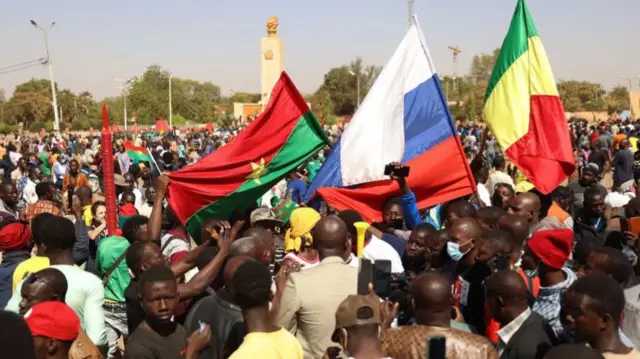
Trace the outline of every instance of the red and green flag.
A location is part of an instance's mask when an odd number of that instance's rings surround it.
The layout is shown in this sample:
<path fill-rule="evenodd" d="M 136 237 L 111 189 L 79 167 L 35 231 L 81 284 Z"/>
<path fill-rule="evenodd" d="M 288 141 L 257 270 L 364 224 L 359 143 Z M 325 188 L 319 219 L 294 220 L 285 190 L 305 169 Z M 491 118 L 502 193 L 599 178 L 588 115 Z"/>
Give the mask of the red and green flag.
<path fill-rule="evenodd" d="M 148 149 L 144 147 L 139 147 L 134 145 L 130 141 L 126 141 L 123 145 L 125 152 L 133 164 L 143 162 L 147 162 L 151 164 L 153 161 Z"/>
<path fill-rule="evenodd" d="M 193 238 L 199 241 L 201 223 L 211 218 L 228 219 L 234 211 L 246 209 L 284 177 L 329 143 L 327 136 L 305 101 L 287 74 L 283 72 L 273 89 L 269 103 L 262 114 L 241 132 L 228 144 L 196 163 L 170 175 L 169 200 L 171 207 Z"/>

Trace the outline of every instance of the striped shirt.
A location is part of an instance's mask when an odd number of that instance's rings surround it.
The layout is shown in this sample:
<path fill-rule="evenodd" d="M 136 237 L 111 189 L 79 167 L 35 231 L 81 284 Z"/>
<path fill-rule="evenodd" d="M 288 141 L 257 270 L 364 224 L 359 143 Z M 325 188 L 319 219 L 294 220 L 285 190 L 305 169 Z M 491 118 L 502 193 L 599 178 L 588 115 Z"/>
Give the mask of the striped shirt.
<path fill-rule="evenodd" d="M 564 328 L 560 321 L 561 301 L 561 295 L 577 278 L 576 274 L 571 270 L 567 268 L 562 268 L 566 276 L 565 281 L 549 287 L 540 287 L 539 292 L 532 307 L 532 310 L 540 315 L 552 328 L 556 336 L 561 340 L 564 336 Z"/>

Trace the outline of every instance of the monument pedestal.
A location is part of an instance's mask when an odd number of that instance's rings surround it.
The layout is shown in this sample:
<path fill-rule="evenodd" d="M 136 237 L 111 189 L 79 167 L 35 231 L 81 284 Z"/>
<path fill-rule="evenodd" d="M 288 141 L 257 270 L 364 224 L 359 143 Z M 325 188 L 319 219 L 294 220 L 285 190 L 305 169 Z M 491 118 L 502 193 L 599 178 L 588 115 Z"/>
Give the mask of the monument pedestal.
<path fill-rule="evenodd" d="M 266 106 L 269 101 L 272 89 L 278 80 L 284 68 L 284 45 L 282 39 L 276 36 L 269 36 L 262 38 L 261 43 L 261 103 Z"/>

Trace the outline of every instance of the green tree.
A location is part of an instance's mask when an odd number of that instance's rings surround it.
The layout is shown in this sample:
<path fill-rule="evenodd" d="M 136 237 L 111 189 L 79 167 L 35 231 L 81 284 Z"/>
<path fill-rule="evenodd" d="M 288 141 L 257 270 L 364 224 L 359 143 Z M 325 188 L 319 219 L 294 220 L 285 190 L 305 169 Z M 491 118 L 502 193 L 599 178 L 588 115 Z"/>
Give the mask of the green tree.
<path fill-rule="evenodd" d="M 605 100 L 607 109 L 610 112 L 621 112 L 625 110 L 629 110 L 630 106 L 630 96 L 627 87 L 621 86 L 617 86 L 610 91 L 606 96 Z"/>
<path fill-rule="evenodd" d="M 500 51 L 499 47 L 489 54 L 483 53 L 484 54 L 475 55 L 472 59 L 471 68 L 469 76 L 469 79 L 473 88 L 473 102 L 470 97 L 468 100 L 470 104 L 468 110 L 469 115 L 473 114 L 474 115 L 472 119 L 481 114 L 484 104 L 484 100 L 486 92 L 491 76 L 494 67 Z"/>
<path fill-rule="evenodd" d="M 559 94 L 566 112 L 587 111 L 599 111 L 605 109 L 604 96 L 606 92 L 600 84 L 583 81 L 570 81 L 559 81 L 557 85 Z"/>

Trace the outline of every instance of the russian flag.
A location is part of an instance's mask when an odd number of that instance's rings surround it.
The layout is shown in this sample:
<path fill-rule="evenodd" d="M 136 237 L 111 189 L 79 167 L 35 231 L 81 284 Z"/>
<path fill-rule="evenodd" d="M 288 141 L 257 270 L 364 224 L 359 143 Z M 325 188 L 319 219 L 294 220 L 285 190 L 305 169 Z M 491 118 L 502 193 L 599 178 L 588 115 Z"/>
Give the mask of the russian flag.
<path fill-rule="evenodd" d="M 407 182 L 415 194 L 419 208 L 425 208 L 473 193 L 476 187 L 445 98 L 422 32 L 415 16 L 412 25 L 393 55 L 382 71 L 339 140 L 334 146 L 315 179 L 310 185 L 306 200 L 318 194 L 331 206 L 339 210 L 354 209 L 368 220 L 381 220 L 382 203 L 390 197 L 400 195 L 398 184 L 383 175 L 385 165 L 398 160 L 411 168 Z"/>

